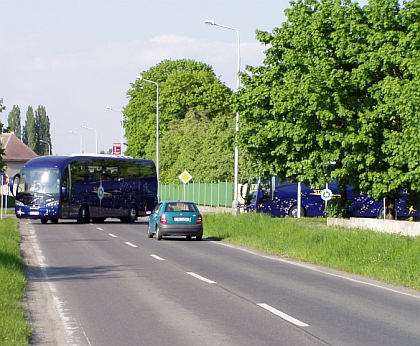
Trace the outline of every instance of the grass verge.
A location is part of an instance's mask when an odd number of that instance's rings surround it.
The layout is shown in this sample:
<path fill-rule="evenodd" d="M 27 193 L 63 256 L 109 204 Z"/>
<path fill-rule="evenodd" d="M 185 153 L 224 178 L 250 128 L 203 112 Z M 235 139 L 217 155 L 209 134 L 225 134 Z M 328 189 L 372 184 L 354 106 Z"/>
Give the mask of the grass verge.
<path fill-rule="evenodd" d="M 18 229 L 18 220 L 13 218 L 7 218 L 0 221 L 0 345 L 28 345 L 31 332 L 31 330 L 26 317 L 24 303 L 23 304 L 26 286 L 26 281 L 24 271 L 25 267 L 19 247 L 21 239 Z"/>
<path fill-rule="evenodd" d="M 204 216 L 205 236 L 248 247 L 270 254 L 324 266 L 398 285 L 420 290 L 420 237 L 409 237 L 366 230 L 359 230 L 326 226 L 326 220 L 321 218 L 302 219 L 280 218 L 275 218 L 262 214 L 242 214 L 235 216 L 228 214 L 208 214 Z"/>

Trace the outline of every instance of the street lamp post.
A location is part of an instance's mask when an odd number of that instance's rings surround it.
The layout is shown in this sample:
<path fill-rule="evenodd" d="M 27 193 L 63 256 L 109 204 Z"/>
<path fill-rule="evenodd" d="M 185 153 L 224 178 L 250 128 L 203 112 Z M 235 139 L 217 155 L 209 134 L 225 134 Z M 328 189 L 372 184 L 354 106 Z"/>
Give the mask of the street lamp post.
<path fill-rule="evenodd" d="M 235 147 L 234 168 L 234 199 L 232 203 L 232 214 L 236 216 L 239 212 L 238 189 L 238 173 L 239 157 L 239 153 L 237 143 Z M 240 75 L 239 77 L 240 69 L 240 35 L 237 29 L 227 26 L 215 23 L 215 20 L 205 20 L 205 24 L 214 26 L 218 26 L 224 28 L 235 31 L 237 35 L 237 56 L 238 54 L 237 61 L 237 91 L 240 87 Z M 236 136 L 235 141 L 237 141 L 237 135 L 239 131 L 239 111 L 236 114 Z"/>
<path fill-rule="evenodd" d="M 69 133 L 71 133 L 76 134 L 80 136 L 80 153 L 83 153 L 82 144 L 82 137 L 80 133 L 72 131 L 69 131 Z"/>
<path fill-rule="evenodd" d="M 49 157 L 51 154 L 51 146 L 50 142 L 42 140 L 39 140 L 40 143 L 43 143 L 48 145 L 49 151 Z"/>
<path fill-rule="evenodd" d="M 116 111 L 116 112 L 120 112 L 121 114 L 121 142 L 120 146 L 121 144 L 121 149 L 119 150 L 121 150 L 120 154 L 122 157 L 123 153 L 123 112 L 119 110 L 113 109 L 113 108 L 109 106 L 105 107 L 109 110 Z"/>
<path fill-rule="evenodd" d="M 94 130 L 95 132 L 95 141 L 96 155 L 98 152 L 98 143 L 97 132 L 95 128 L 91 128 L 86 126 L 83 126 L 83 128 L 91 130 Z"/>
<path fill-rule="evenodd" d="M 158 185 L 157 196 L 158 194 L 158 201 L 159 199 L 159 86 L 157 82 L 150 80 L 142 78 L 142 76 L 135 77 L 139 80 L 143 80 L 143 81 L 152 83 L 156 85 L 156 170 Z"/>

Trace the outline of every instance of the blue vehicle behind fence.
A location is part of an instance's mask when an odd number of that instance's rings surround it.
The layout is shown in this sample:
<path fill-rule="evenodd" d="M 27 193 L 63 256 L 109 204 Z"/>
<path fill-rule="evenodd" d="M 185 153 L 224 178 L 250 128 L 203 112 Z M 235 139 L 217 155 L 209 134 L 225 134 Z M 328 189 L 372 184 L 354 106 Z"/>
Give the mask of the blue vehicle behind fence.
<path fill-rule="evenodd" d="M 290 180 L 283 181 L 276 177 L 272 177 L 266 180 L 256 179 L 251 180 L 242 184 L 241 189 L 241 195 L 244 201 L 243 209 L 245 213 L 254 211 L 266 213 L 276 217 L 298 217 L 298 184 Z M 321 196 L 323 190 L 328 189 L 332 192 L 332 198 L 342 196 L 336 179 L 330 183 L 320 188 L 314 188 L 301 184 L 301 204 L 300 215 L 303 217 L 319 217 L 326 216 L 328 201 L 323 200 Z M 347 187 L 347 199 L 352 202 L 349 211 L 352 216 L 357 217 L 363 217 L 376 218 L 384 216 L 384 206 L 383 201 L 376 201 L 362 192 L 358 193 L 353 192 L 352 187 Z M 406 200 L 404 190 L 401 199 L 396 202 L 396 218 L 420 217 L 420 212 L 415 208 L 406 206 Z"/>
<path fill-rule="evenodd" d="M 59 219 L 76 219 L 78 223 L 95 222 L 102 222 L 107 218 L 118 218 L 123 222 L 135 222 L 138 216 L 149 215 L 157 203 L 157 179 L 154 161 L 135 158 L 106 155 L 86 155 L 80 154 L 67 156 L 44 156 L 35 158 L 29 161 L 24 165 L 19 173 L 15 175 L 9 184 L 11 192 L 15 197 L 15 213 L 18 218 L 40 219 L 42 223 L 52 222 L 57 223 Z"/>

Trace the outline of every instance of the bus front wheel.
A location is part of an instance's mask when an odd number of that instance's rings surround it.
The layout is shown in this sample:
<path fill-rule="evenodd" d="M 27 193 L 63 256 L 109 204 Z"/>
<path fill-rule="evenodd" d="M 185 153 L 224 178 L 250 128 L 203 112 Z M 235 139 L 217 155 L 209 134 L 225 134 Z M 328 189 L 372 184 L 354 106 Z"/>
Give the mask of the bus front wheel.
<path fill-rule="evenodd" d="M 296 204 L 289 209 L 289 214 L 288 212 L 289 217 L 297 218 L 298 214 L 298 208 Z M 301 206 L 300 212 L 300 216 L 303 217 L 305 217 L 306 213 L 304 207 Z"/>

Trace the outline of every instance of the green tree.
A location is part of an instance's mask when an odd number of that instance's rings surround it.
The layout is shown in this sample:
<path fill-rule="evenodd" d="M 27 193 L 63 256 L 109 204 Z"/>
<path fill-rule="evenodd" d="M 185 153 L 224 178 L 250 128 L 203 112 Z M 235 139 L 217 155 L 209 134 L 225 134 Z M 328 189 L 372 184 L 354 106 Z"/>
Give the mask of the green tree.
<path fill-rule="evenodd" d="M 351 185 L 377 199 L 386 198 L 391 208 L 400 187 L 406 187 L 410 192 L 419 188 L 415 173 L 419 170 L 417 155 L 413 152 L 419 148 L 417 95 L 419 50 L 418 40 L 419 1 L 404 2 L 404 9 L 400 8 L 397 0 L 371 0 L 368 6 L 361 8 L 354 2 L 343 0 L 300 0 L 291 3 L 291 8 L 286 11 L 287 21 L 270 33 L 258 31 L 257 38 L 263 43 L 271 47 L 267 49 L 263 67 L 247 67 L 247 73 L 241 74 L 244 87 L 237 97 L 236 106 L 241 113 L 240 145 L 260 165 L 261 171 L 297 180 L 313 186 L 320 185 L 333 178 L 340 178 L 341 185 Z M 401 142 L 401 138 L 408 138 L 406 143 Z M 334 160 L 337 165 L 330 165 Z"/>
<path fill-rule="evenodd" d="M 49 143 L 51 147 L 51 151 L 52 151 L 50 131 L 50 122 L 46 110 L 44 106 L 40 105 L 37 109 L 35 113 L 36 128 L 37 140 L 37 144 L 36 153 L 39 155 L 49 155 L 50 147 L 44 143 L 40 142 L 42 140 Z"/>
<path fill-rule="evenodd" d="M 44 106 L 40 105 L 34 113 L 33 109 L 30 105 L 26 114 L 26 120 L 25 125 L 23 128 L 22 141 L 36 153 L 39 155 L 49 155 L 49 146 L 44 143 L 40 142 L 40 140 L 50 143 L 51 149 L 52 150 L 50 131 L 50 122 L 48 117 Z"/>
<path fill-rule="evenodd" d="M 18 105 L 13 105 L 13 107 L 8 116 L 8 123 L 9 131 L 14 133 L 15 134 L 17 138 L 21 139 L 22 135 L 21 122 L 21 113 L 20 109 Z"/>
<path fill-rule="evenodd" d="M 184 119 L 176 119 L 169 122 L 168 129 L 165 134 L 165 139 L 162 143 L 161 150 L 161 171 L 160 176 L 161 180 L 170 183 L 179 183 L 178 175 L 186 169 L 192 175 L 194 180 L 205 183 L 228 180 L 233 181 L 234 157 L 233 147 L 235 128 L 235 120 L 233 116 L 218 115 L 210 119 L 196 111 L 189 110 Z"/>
<path fill-rule="evenodd" d="M 194 165 L 190 169 L 196 173 L 199 160 L 219 160 L 212 163 L 215 167 L 219 161 L 223 167 L 225 160 L 223 151 L 218 158 L 213 156 L 205 157 L 198 155 L 206 150 L 217 150 L 215 146 L 203 147 L 212 141 L 196 137 L 215 135 L 209 129 L 215 125 L 213 119 L 221 119 L 222 123 L 218 130 L 222 132 L 227 131 L 225 135 L 219 134 L 221 138 L 231 140 L 225 143 L 226 147 L 232 147 L 234 129 L 226 123 L 234 124 L 234 116 L 229 107 L 231 92 L 215 75 L 212 69 L 209 65 L 191 60 L 179 60 L 175 61 L 165 60 L 141 74 L 143 78 L 158 83 L 159 89 L 159 123 L 160 157 L 160 174 L 162 183 L 173 181 L 186 167 L 179 171 L 181 165 L 179 161 L 187 163 L 193 162 L 192 158 L 183 157 L 193 152 L 197 154 Z M 127 93 L 130 99 L 124 110 L 124 124 L 128 147 L 126 154 L 133 156 L 155 159 L 156 155 L 156 107 L 157 87 L 152 83 L 138 79 Z M 182 137 L 188 133 L 191 144 L 181 142 L 186 140 Z M 188 131 L 188 120 L 194 128 Z M 224 179 L 227 175 L 223 173 L 217 179 Z M 231 179 L 233 178 L 233 158 L 232 160 Z M 190 144 L 189 152 L 184 148 Z M 208 172 L 202 172 L 208 175 L 213 174 Z M 227 167 L 220 170 L 226 172 Z"/>
<path fill-rule="evenodd" d="M 34 112 L 32 107 L 30 106 L 29 105 L 26 114 L 26 119 L 25 124 L 23 130 L 23 135 L 22 137 L 25 144 L 34 151 L 36 150 L 37 146 L 36 123 Z"/>

